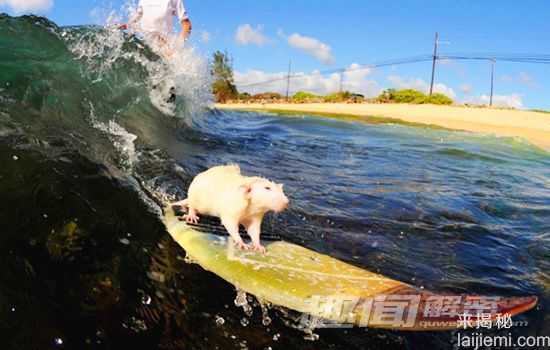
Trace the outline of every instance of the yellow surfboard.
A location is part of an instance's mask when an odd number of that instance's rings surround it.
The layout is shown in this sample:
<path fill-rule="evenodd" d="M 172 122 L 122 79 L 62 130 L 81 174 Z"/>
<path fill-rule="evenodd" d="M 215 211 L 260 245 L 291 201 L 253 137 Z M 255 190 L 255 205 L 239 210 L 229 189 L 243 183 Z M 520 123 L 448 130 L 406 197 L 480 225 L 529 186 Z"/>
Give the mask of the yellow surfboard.
<path fill-rule="evenodd" d="M 538 301 L 536 296 L 510 298 L 435 294 L 354 266 L 294 244 L 282 241 L 266 243 L 267 254 L 237 250 L 227 237 L 199 232 L 179 219 L 169 208 L 164 219 L 168 231 L 174 239 L 186 251 L 187 256 L 204 268 L 244 291 L 264 301 L 313 316 L 315 320 L 324 320 L 340 324 L 404 330 L 445 330 L 460 327 L 474 327 L 480 321 L 506 322 L 507 317 L 532 309 Z"/>

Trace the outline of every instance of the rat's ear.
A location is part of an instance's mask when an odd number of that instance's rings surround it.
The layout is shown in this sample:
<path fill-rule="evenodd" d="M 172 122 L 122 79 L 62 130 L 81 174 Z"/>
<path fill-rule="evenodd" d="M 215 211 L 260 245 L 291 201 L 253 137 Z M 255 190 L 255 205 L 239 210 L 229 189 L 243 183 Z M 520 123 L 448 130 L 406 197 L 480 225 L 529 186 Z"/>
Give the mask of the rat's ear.
<path fill-rule="evenodd" d="M 247 185 L 243 185 L 239 186 L 239 191 L 244 195 L 246 199 L 249 199 L 251 197 L 252 185 L 250 184 L 245 184 Z"/>

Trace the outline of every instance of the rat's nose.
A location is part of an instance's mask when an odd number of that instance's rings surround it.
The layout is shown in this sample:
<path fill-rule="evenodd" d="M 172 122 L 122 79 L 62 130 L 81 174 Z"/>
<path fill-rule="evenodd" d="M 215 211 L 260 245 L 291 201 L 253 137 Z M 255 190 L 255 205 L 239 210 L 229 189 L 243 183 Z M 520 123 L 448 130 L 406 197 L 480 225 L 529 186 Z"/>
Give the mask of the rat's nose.
<path fill-rule="evenodd" d="M 288 208 L 289 204 L 289 200 L 286 196 L 283 202 L 284 203 L 284 207 L 287 208 Z"/>

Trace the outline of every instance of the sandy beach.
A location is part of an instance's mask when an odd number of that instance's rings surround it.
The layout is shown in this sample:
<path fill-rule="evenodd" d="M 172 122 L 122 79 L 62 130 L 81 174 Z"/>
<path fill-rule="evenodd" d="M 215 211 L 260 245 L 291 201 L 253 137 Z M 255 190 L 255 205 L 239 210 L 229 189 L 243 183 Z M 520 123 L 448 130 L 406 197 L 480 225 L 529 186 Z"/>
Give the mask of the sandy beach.
<path fill-rule="evenodd" d="M 367 116 L 399 119 L 406 122 L 438 126 L 451 129 L 492 134 L 499 136 L 520 137 L 550 152 L 550 114 L 530 111 L 449 106 L 394 104 L 342 104 L 314 103 L 312 104 L 216 104 L 216 108 L 222 109 L 294 112 L 318 113 L 340 115 Z"/>

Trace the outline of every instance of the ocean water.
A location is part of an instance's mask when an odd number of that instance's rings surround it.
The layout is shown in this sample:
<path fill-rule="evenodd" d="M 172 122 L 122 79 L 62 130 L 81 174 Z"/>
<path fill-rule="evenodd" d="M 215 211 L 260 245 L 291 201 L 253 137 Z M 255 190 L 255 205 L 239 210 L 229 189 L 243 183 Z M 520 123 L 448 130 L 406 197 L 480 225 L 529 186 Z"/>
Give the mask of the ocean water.
<path fill-rule="evenodd" d="M 139 40 L 95 27 L 60 28 L 42 17 L 0 17 L 0 273 L 0 341 L 3 349 L 117 349 L 122 347 L 144 349 L 378 349 L 382 347 L 396 349 L 456 348 L 456 332 L 416 333 L 367 329 L 318 329 L 319 340 L 307 340 L 288 310 L 271 307 L 268 321 L 252 296 L 252 315 L 235 306 L 236 288 L 185 259 L 185 252 L 173 242 L 160 221 L 162 203 L 183 197 L 192 176 L 214 165 L 237 162 L 246 173 L 262 175 L 283 183 L 292 204 L 287 212 L 265 219 L 264 232 L 431 291 L 508 296 L 538 295 L 539 306 L 516 319 L 528 324 L 511 330 L 513 336 L 550 334 L 550 173 L 550 154 L 518 139 L 401 125 L 348 121 L 304 115 L 282 115 L 209 110 L 207 61 L 190 47 L 181 52 L 181 63 L 165 64 Z M 165 102 L 166 89 L 175 85 L 178 96 L 176 106 Z"/>

